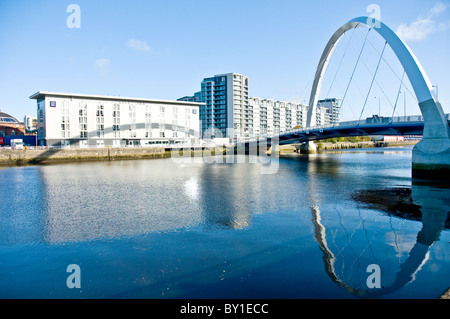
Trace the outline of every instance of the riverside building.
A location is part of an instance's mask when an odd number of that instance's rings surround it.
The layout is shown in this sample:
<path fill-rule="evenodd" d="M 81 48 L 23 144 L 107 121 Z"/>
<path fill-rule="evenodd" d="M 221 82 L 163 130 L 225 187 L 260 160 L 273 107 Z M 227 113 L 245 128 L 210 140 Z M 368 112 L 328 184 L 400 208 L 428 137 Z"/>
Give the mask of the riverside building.
<path fill-rule="evenodd" d="M 174 101 L 95 95 L 89 95 L 40 91 L 29 97 L 37 101 L 37 117 L 38 145 L 46 146 L 75 147 L 91 147 L 156 146 L 168 146 L 181 143 L 192 145 L 199 143 L 199 107 L 203 104 L 198 102 Z"/>
<path fill-rule="evenodd" d="M 254 97 L 249 97 L 249 80 L 246 76 L 235 73 L 226 73 L 203 79 L 201 83 L 201 90 L 193 95 L 180 98 L 179 101 L 204 102 L 200 109 L 200 130 L 202 136 L 211 134 L 231 138 L 248 139 L 271 136 L 298 128 L 306 128 L 308 107 L 309 106 L 299 103 Z M 338 99 L 319 100 L 316 110 L 316 125 L 327 126 L 338 121 L 340 105 Z"/>
<path fill-rule="evenodd" d="M 252 120 L 252 110 L 249 103 L 248 86 L 248 77 L 235 73 L 228 73 L 226 74 L 219 74 L 212 77 L 204 78 L 201 84 L 201 91 L 196 93 L 192 96 L 180 98 L 179 101 L 196 101 L 204 103 L 200 108 L 200 129 L 203 135 L 207 134 L 218 135 L 222 137 L 232 138 L 238 136 L 244 136 L 248 134 L 253 125 Z"/>
<path fill-rule="evenodd" d="M 343 114 L 341 114 L 341 110 L 340 99 L 334 98 L 326 98 L 328 99 L 319 100 L 317 105 L 319 110 L 318 111 L 320 119 L 319 120 L 321 124 L 317 125 L 330 125 L 335 124 L 340 121 L 339 117 Z"/>
<path fill-rule="evenodd" d="M 19 122 L 16 118 L 6 113 L 4 113 L 0 111 L 0 137 L 4 137 L 10 135 L 24 135 L 25 133 L 25 129 L 24 124 Z"/>
<path fill-rule="evenodd" d="M 306 127 L 308 106 L 304 104 L 270 99 L 264 99 L 256 97 L 251 97 L 249 98 L 253 119 L 252 118 L 253 126 L 249 131 L 249 138 L 255 138 L 275 135 L 297 128 L 302 128 Z"/>
<path fill-rule="evenodd" d="M 201 102 L 206 103 L 201 107 L 200 116 L 203 134 L 208 128 L 213 127 L 220 132 L 221 136 L 231 138 L 238 136 L 245 136 L 248 132 L 252 125 L 251 118 L 252 109 L 250 109 L 248 91 L 248 77 L 234 73 L 216 75 L 213 77 L 204 79 L 201 84 Z"/>

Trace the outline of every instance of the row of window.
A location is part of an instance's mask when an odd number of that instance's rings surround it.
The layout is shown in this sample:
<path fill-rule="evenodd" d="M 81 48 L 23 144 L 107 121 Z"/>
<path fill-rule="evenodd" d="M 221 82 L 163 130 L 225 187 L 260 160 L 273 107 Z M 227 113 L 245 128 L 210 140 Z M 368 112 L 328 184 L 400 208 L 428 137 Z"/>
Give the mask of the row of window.
<path fill-rule="evenodd" d="M 170 132 L 166 131 L 159 131 L 159 137 L 169 137 L 170 134 L 171 136 L 172 137 L 178 137 L 178 136 L 180 132 L 175 130 Z M 80 130 L 80 138 L 88 138 L 88 134 L 86 130 L 82 129 L 84 130 Z M 97 130 L 97 137 L 104 137 L 104 128 L 102 128 Z M 149 130 L 145 132 L 145 138 L 149 138 L 153 137 L 152 130 Z M 136 138 L 137 136 L 135 131 L 134 134 L 130 134 L 129 137 L 132 138 Z M 70 136 L 68 135 L 62 134 L 61 138 L 70 138 Z M 186 138 L 190 136 L 188 129 L 185 133 Z M 120 137 L 120 132 L 115 132 L 119 134 L 114 135 L 114 137 Z M 15 135 L 12 132 L 11 135 Z"/>
<path fill-rule="evenodd" d="M 62 104 L 61 109 L 61 137 L 66 138 L 70 137 L 70 133 L 69 114 L 69 110 L 68 103 L 64 101 Z"/>
<path fill-rule="evenodd" d="M 64 101 L 62 105 L 61 137 L 66 138 L 70 137 L 69 111 L 68 104 Z M 88 138 L 87 117 L 87 104 L 81 104 L 79 111 L 79 120 L 80 138 Z M 104 137 L 104 106 L 100 104 L 97 105 L 96 118 L 96 132 L 97 137 Z M 113 104 L 113 124 L 112 128 L 114 137 L 120 137 L 120 104 Z M 136 137 L 136 105 L 130 105 L 129 108 L 130 125 L 129 130 L 130 132 L 129 137 Z M 145 114 L 146 120 L 146 137 L 151 137 L 152 134 L 151 129 L 151 113 L 147 105 Z M 190 110 L 185 108 L 185 123 L 187 132 L 190 124 Z M 177 125 L 178 112 L 178 108 L 174 107 L 175 117 L 172 124 Z M 165 118 L 160 118 L 161 121 L 160 128 L 164 129 L 165 122 Z M 161 114 L 165 112 L 165 107 L 161 105 L 160 110 Z M 159 134 L 163 137 L 164 131 Z"/>

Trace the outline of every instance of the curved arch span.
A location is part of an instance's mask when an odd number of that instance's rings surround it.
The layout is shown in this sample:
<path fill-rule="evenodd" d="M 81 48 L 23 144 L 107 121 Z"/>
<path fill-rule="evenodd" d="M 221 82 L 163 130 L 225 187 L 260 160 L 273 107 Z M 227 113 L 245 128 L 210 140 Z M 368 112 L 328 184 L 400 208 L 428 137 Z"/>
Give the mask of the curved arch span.
<path fill-rule="evenodd" d="M 402 65 L 409 79 L 419 103 L 420 110 L 425 119 L 423 138 L 437 138 L 450 139 L 450 130 L 448 125 L 441 105 L 433 98 L 432 92 L 432 86 L 425 72 L 416 57 L 405 43 L 390 28 L 380 21 L 369 17 L 358 17 L 351 20 L 338 29 L 333 35 L 327 44 L 323 52 L 318 65 L 314 79 L 310 97 L 307 120 L 307 126 L 311 127 L 315 125 L 315 108 L 317 104 L 323 78 L 325 72 L 330 58 L 341 37 L 348 31 L 357 27 L 372 27 L 379 35 L 383 37 L 390 46 Z"/>

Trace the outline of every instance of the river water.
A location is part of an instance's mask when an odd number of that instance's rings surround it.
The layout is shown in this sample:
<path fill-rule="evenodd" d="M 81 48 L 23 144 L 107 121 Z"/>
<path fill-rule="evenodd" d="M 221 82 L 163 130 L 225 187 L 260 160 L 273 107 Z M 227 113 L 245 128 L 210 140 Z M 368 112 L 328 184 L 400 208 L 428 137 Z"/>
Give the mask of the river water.
<path fill-rule="evenodd" d="M 272 158 L 274 170 L 264 173 L 265 164 L 250 157 L 236 156 L 223 163 L 198 162 L 184 163 L 168 159 L 75 163 L 1 168 L 0 173 L 0 292 L 0 298 L 357 298 L 437 298 L 450 287 L 450 237 L 448 217 L 450 192 L 447 184 L 433 184 L 411 181 L 411 147 L 346 151 L 305 156 L 290 154 Z M 79 283 L 80 287 L 68 288 L 69 275 L 72 283 Z M 74 273 L 67 267 L 74 264 L 80 267 Z"/>

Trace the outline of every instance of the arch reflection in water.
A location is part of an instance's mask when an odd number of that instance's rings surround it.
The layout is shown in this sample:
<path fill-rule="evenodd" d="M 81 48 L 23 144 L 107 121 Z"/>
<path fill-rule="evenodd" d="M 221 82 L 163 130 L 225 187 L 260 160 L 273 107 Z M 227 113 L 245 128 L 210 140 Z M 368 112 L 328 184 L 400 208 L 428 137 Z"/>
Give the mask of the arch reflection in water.
<path fill-rule="evenodd" d="M 410 192 L 410 198 L 395 199 L 392 195 L 390 208 L 395 207 L 392 212 L 386 208 L 385 202 L 379 202 L 371 196 L 371 201 L 365 202 L 373 208 L 378 205 L 378 210 L 385 210 L 389 218 L 392 232 L 382 230 L 377 231 L 377 223 L 379 228 L 383 228 L 382 223 L 375 218 L 368 218 L 371 211 L 358 210 L 361 221 L 358 225 L 346 225 L 344 215 L 336 210 L 337 219 L 333 219 L 328 211 L 324 218 L 318 206 L 313 206 L 311 210 L 316 239 L 323 254 L 323 260 L 326 272 L 332 281 L 352 294 L 363 297 L 381 297 L 399 290 L 416 279 L 416 275 L 429 260 L 430 247 L 439 240 L 441 232 L 448 227 L 448 220 L 450 189 L 422 184 L 413 183 Z M 381 267 L 382 275 L 382 288 L 374 288 L 370 289 L 365 285 L 368 274 L 365 267 L 374 263 Z M 394 227 L 392 218 L 398 218 L 420 220 L 422 224 L 420 230 L 412 229 L 402 229 L 400 224 Z M 373 246 L 380 247 L 380 242 L 386 248 L 373 250 Z M 389 238 L 388 234 L 393 234 L 394 242 Z M 395 194 L 394 190 L 389 190 L 384 191 Z M 405 202 L 410 202 L 405 207 Z M 415 231 L 417 236 L 412 236 Z M 384 236 L 378 236 L 377 232 Z M 406 191 L 401 194 L 405 196 Z M 403 207 L 403 211 L 398 210 Z"/>

